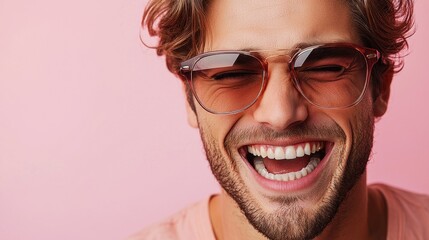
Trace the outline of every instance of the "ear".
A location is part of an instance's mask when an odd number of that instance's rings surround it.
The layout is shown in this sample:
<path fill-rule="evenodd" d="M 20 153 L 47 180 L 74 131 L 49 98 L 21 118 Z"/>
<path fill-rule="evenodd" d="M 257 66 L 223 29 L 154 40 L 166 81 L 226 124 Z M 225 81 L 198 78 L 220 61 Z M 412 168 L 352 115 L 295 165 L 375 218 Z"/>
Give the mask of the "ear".
<path fill-rule="evenodd" d="M 388 103 L 390 95 L 390 88 L 393 77 L 394 72 L 392 67 L 391 67 L 383 74 L 381 78 L 381 82 L 379 85 L 378 95 L 375 98 L 373 103 L 374 115 L 376 118 L 383 116 L 387 110 Z"/>
<path fill-rule="evenodd" d="M 192 108 L 189 102 L 189 101 L 193 101 L 193 97 L 189 99 L 188 94 L 186 88 L 187 88 L 185 82 L 183 85 L 183 91 L 185 98 L 186 108 L 187 116 L 187 120 L 189 125 L 194 128 L 198 128 L 198 123 L 196 113 Z"/>

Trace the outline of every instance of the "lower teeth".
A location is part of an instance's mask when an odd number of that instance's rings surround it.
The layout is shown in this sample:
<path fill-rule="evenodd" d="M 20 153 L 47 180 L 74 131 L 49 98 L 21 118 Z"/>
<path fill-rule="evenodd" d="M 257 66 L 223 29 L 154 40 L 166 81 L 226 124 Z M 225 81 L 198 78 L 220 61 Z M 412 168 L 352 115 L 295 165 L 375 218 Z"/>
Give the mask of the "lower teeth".
<path fill-rule="evenodd" d="M 307 166 L 298 171 L 281 174 L 275 174 L 268 172 L 261 158 L 255 158 L 254 161 L 255 168 L 260 175 L 266 178 L 271 180 L 284 181 L 291 181 L 299 179 L 305 176 L 310 173 L 317 167 L 320 162 L 320 158 L 314 157 L 312 157 L 309 162 Z"/>

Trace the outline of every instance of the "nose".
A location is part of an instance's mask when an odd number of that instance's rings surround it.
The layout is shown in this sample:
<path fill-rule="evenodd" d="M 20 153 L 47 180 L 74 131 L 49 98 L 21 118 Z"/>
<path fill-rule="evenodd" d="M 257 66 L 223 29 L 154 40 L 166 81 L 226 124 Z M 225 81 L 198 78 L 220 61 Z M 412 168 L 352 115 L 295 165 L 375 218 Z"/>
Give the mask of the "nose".
<path fill-rule="evenodd" d="M 275 66 L 270 66 L 265 89 L 262 95 L 256 104 L 255 109 L 253 112 L 253 116 L 255 120 L 275 130 L 279 131 L 284 130 L 293 125 L 297 124 L 306 120 L 308 116 L 308 110 L 306 102 L 295 87 L 290 77 L 290 74 L 285 67 L 283 63 Z"/>

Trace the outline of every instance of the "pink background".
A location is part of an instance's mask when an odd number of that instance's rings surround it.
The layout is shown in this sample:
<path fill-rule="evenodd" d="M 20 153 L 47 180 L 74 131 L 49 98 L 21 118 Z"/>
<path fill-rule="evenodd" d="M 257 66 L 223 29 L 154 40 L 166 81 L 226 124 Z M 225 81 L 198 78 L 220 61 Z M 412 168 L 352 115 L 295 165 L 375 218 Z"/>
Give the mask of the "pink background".
<path fill-rule="evenodd" d="M 45 240 L 64 239 L 122 239 L 150 223 L 160 220 L 181 208 L 218 190 L 204 157 L 197 130 L 189 128 L 186 122 L 184 102 L 179 81 L 166 71 L 163 58 L 157 58 L 153 51 L 143 47 L 139 41 L 139 22 L 146 0 L 86 0 L 68 1 L 46 0 L 0 0 L 0 240 L 41 239 Z M 429 194 L 429 173 L 428 141 L 429 131 L 427 61 L 429 32 L 428 1 L 417 0 L 416 9 L 418 31 L 411 40 L 411 52 L 407 59 L 405 70 L 394 79 L 390 108 L 387 114 L 377 125 L 373 159 L 369 165 L 369 182 L 384 182 L 415 191 Z"/>

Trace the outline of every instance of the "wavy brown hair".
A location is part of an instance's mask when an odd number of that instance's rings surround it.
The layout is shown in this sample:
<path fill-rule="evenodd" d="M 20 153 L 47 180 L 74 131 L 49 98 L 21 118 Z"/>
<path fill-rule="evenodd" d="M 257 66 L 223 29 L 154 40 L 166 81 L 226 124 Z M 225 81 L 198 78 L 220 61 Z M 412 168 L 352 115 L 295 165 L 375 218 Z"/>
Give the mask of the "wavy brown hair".
<path fill-rule="evenodd" d="M 380 51 L 382 58 L 374 67 L 372 75 L 373 97 L 378 96 L 383 83 L 383 75 L 397 73 L 403 68 L 403 60 L 401 52 L 409 47 L 406 39 L 414 33 L 413 8 L 413 0 L 343 0 L 348 4 L 354 25 L 362 41 L 366 47 L 374 48 Z M 210 0 L 150 0 L 145 9 L 142 20 L 142 27 L 147 30 L 150 36 L 158 37 L 159 41 L 155 48 L 159 56 L 165 55 L 167 68 L 174 74 L 180 77 L 179 70 L 179 63 L 194 56 L 203 51 L 207 29 L 206 20 L 206 12 Z M 188 88 L 188 100 L 191 100 L 191 95 Z M 386 78 L 389 82 L 384 84 L 390 84 L 391 78 Z"/>

